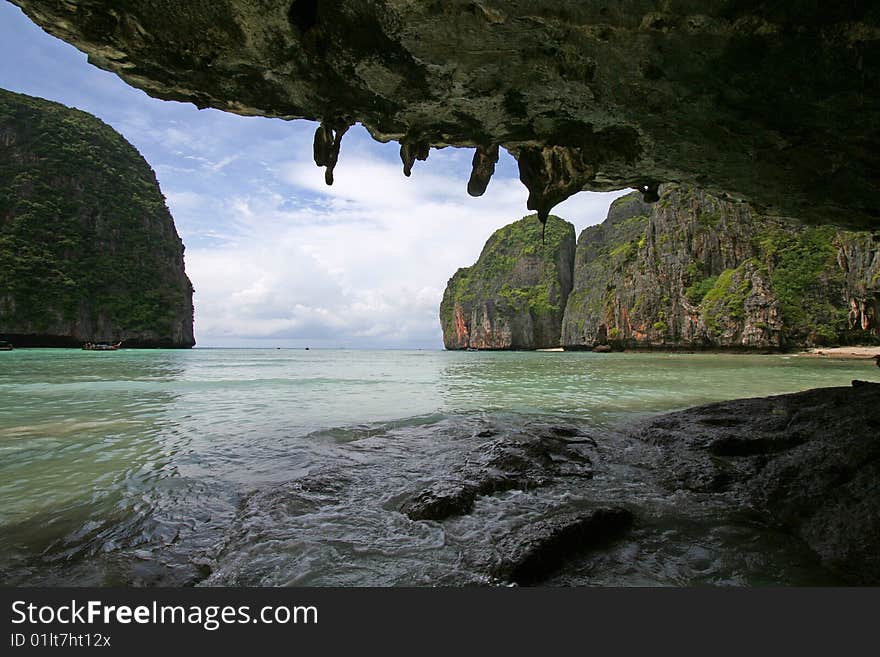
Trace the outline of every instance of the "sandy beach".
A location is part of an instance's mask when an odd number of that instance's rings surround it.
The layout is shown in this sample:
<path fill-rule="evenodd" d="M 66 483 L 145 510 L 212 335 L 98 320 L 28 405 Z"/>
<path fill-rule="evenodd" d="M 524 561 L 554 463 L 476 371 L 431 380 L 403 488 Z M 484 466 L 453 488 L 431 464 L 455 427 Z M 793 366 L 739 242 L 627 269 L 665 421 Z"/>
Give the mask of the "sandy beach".
<path fill-rule="evenodd" d="M 798 354 L 799 356 L 837 358 L 842 359 L 870 359 L 876 356 L 880 355 L 880 346 L 868 347 L 851 346 L 847 347 L 817 348 L 807 350 Z"/>

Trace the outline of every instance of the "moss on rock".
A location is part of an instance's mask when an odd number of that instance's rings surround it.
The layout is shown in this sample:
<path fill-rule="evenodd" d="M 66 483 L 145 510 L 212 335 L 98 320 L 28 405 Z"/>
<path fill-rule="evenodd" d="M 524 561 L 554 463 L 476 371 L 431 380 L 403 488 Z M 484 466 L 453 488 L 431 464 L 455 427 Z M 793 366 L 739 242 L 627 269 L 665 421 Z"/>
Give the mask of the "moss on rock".
<path fill-rule="evenodd" d="M 571 275 L 575 244 L 574 227 L 556 216 L 549 217 L 543 241 L 541 224 L 533 214 L 498 230 L 487 241 L 479 258 L 473 266 L 459 269 L 449 281 L 440 308 L 440 317 L 446 349 L 532 349 L 558 346 L 562 316 L 571 287 Z"/>
<path fill-rule="evenodd" d="M 563 322 L 563 341 L 567 348 L 587 348 L 610 341 L 628 346 L 659 347 L 770 348 L 847 343 L 880 343 L 880 292 L 876 283 L 880 262 L 880 250 L 868 233 L 840 232 L 828 226 L 810 227 L 793 220 L 763 217 L 746 204 L 727 201 L 695 188 L 667 184 L 658 203 L 640 207 L 640 196 L 634 192 L 613 203 L 605 222 L 582 231 L 575 260 L 574 285 Z"/>

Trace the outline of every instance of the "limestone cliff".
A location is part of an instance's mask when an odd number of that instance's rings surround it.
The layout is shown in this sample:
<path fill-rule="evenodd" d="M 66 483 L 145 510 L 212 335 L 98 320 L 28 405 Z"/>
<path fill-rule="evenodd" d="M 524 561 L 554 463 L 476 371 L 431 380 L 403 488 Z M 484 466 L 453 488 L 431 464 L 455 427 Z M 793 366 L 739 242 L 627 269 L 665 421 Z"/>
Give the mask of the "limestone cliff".
<path fill-rule="evenodd" d="M 87 341 L 124 341 L 125 346 L 190 347 L 194 344 L 192 286 L 184 271 L 184 249 L 151 168 L 132 145 L 110 127 L 89 114 L 47 101 L 0 90 L 0 337 L 18 346 L 75 346 Z"/>
<path fill-rule="evenodd" d="M 828 226 L 810 227 L 793 220 L 761 217 L 746 204 L 731 202 L 693 188 L 668 185 L 657 204 L 645 205 L 638 194 L 631 194 L 615 201 L 604 223 L 585 229 L 579 238 L 574 271 L 574 287 L 567 304 L 562 330 L 565 348 L 589 348 L 598 344 L 615 344 L 619 346 L 766 349 L 798 346 L 880 342 L 880 246 L 866 233 L 839 232 Z"/>
<path fill-rule="evenodd" d="M 440 316 L 445 347 L 451 349 L 532 349 L 560 347 L 560 328 L 566 301 L 572 286 L 571 276 L 575 249 L 575 235 L 573 225 L 552 215 L 546 225 L 546 235 L 542 242 L 542 226 L 533 214 L 498 230 L 488 239 L 475 265 L 458 270 L 448 283 L 440 308 Z"/>

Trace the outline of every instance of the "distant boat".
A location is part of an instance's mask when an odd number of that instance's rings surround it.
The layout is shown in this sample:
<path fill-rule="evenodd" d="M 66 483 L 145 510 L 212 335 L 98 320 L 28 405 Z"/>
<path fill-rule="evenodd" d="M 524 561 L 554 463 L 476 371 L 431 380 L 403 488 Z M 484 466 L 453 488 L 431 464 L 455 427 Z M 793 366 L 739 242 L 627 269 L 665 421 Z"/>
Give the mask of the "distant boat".
<path fill-rule="evenodd" d="M 122 345 L 122 341 L 113 344 L 103 343 L 95 343 L 87 342 L 82 346 L 82 350 L 93 351 L 114 351 L 119 349 Z"/>
<path fill-rule="evenodd" d="M 0 341 L 0 351 L 12 351 L 14 348 L 12 344 L 8 342 L 2 341 Z"/>

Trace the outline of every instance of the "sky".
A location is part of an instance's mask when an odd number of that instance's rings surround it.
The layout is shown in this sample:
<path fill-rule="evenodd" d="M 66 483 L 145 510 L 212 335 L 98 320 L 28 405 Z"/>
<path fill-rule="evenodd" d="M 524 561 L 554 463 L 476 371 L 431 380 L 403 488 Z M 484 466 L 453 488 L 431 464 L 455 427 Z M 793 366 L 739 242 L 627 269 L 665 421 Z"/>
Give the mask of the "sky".
<path fill-rule="evenodd" d="M 186 249 L 184 265 L 195 289 L 195 334 L 199 347 L 443 348 L 438 312 L 445 284 L 459 267 L 472 265 L 493 231 L 526 215 L 527 192 L 518 179 L 515 160 L 504 151 L 485 196 L 475 199 L 466 193 L 473 153 L 470 149 L 433 149 L 427 162 L 416 162 L 411 179 L 403 177 L 397 143 L 376 143 L 359 124 L 345 134 L 332 188 L 327 186 L 311 155 L 315 122 L 246 117 L 153 98 L 88 63 L 83 53 L 42 31 L 13 4 L 0 0 L 0 88 L 53 100 L 89 112 L 112 126 L 137 148 L 154 169 Z M 629 190 L 611 193 L 581 192 L 552 211 L 573 223 L 577 232 L 604 219 L 611 201 Z"/>

